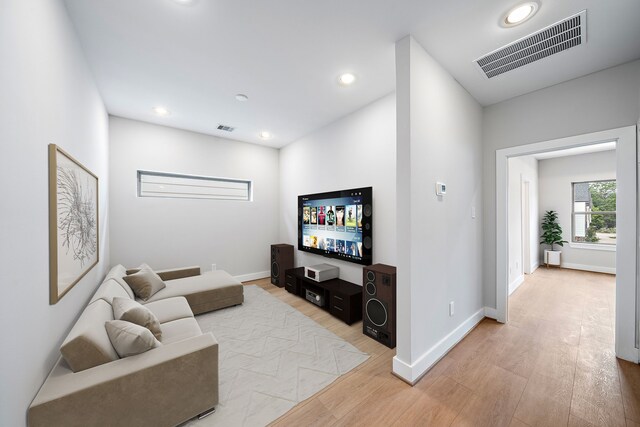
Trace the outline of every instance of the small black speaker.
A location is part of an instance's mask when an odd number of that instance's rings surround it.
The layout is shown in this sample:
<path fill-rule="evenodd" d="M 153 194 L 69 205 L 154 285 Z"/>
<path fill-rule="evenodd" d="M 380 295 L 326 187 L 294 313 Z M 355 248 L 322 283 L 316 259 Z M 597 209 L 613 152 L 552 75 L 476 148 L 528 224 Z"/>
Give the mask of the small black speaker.
<path fill-rule="evenodd" d="M 363 281 L 364 285 L 363 300 L 363 333 L 368 336 L 391 348 L 396 347 L 396 267 L 380 264 L 376 264 L 363 269 Z"/>
<path fill-rule="evenodd" d="M 372 241 L 371 237 L 368 236 L 364 238 L 364 247 L 367 249 L 371 249 L 372 245 Z"/>
<path fill-rule="evenodd" d="M 293 246 L 286 244 L 275 244 L 271 246 L 271 283 L 279 287 L 283 287 L 285 282 L 285 271 L 289 269 L 293 268 Z"/>

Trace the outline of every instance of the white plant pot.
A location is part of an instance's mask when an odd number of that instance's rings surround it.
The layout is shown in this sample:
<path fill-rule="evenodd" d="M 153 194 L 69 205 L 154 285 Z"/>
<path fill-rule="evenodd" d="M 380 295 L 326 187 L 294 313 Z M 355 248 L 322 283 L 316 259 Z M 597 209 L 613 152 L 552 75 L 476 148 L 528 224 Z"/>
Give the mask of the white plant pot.
<path fill-rule="evenodd" d="M 560 266 L 561 262 L 560 260 L 561 256 L 561 251 L 549 250 L 545 250 L 544 253 L 544 260 L 547 265 L 549 265 Z"/>

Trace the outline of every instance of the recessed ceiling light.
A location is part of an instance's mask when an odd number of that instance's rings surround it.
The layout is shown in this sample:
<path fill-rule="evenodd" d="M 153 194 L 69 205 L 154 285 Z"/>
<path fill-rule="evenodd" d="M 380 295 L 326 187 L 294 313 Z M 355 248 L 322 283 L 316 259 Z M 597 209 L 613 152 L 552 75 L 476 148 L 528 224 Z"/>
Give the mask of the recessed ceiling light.
<path fill-rule="evenodd" d="M 506 13 L 502 21 L 502 25 L 506 27 L 510 27 L 521 24 L 529 19 L 535 15 L 539 8 L 539 4 L 535 2 L 528 2 L 519 5 L 513 8 Z"/>
<path fill-rule="evenodd" d="M 348 86 L 352 84 L 355 80 L 356 78 L 354 74 L 350 73 L 344 73 L 339 76 L 338 81 L 340 85 L 344 86 Z"/>
<path fill-rule="evenodd" d="M 272 138 L 273 136 L 270 132 L 266 131 L 262 131 L 259 133 L 259 137 L 264 140 L 267 140 Z"/>
<path fill-rule="evenodd" d="M 190 5 L 194 3 L 194 0 L 174 0 L 174 2 L 175 2 L 182 5 Z"/>
<path fill-rule="evenodd" d="M 248 96 L 247 96 L 243 94 L 236 94 L 235 97 L 237 101 L 243 102 L 248 100 L 249 99 Z"/>
<path fill-rule="evenodd" d="M 159 116 L 167 116 L 171 114 L 169 110 L 162 106 L 157 106 L 152 109 L 155 114 Z"/>

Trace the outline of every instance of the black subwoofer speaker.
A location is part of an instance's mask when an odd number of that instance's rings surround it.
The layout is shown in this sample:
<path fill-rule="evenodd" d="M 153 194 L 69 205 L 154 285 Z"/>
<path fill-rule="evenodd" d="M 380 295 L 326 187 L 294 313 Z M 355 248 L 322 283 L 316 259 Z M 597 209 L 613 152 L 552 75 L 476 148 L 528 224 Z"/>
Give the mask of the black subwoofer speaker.
<path fill-rule="evenodd" d="M 381 264 L 377 264 L 363 268 L 363 282 L 364 286 L 363 299 L 363 333 L 368 336 L 391 348 L 395 348 L 396 344 L 396 268 L 392 266 Z"/>
<path fill-rule="evenodd" d="M 285 282 L 285 270 L 293 268 L 293 246 L 286 244 L 275 244 L 271 246 L 271 283 L 279 287 L 283 287 Z"/>

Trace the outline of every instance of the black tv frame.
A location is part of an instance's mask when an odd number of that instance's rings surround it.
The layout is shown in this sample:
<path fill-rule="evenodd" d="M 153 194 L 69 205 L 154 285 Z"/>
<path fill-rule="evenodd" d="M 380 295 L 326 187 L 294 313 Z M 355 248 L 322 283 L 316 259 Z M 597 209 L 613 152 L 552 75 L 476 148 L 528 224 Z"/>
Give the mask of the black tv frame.
<path fill-rule="evenodd" d="M 372 265 L 373 241 L 372 237 L 373 229 L 373 191 L 372 187 L 359 188 L 319 193 L 303 195 L 298 195 L 298 250 L 361 265 Z M 303 222 L 303 202 L 310 200 L 316 200 L 346 197 L 352 197 L 356 193 L 362 193 L 363 201 L 362 229 L 363 249 L 363 257 L 359 260 L 355 259 L 343 254 L 328 251 L 323 249 L 311 248 L 303 246 L 303 234 L 302 230 Z"/>

